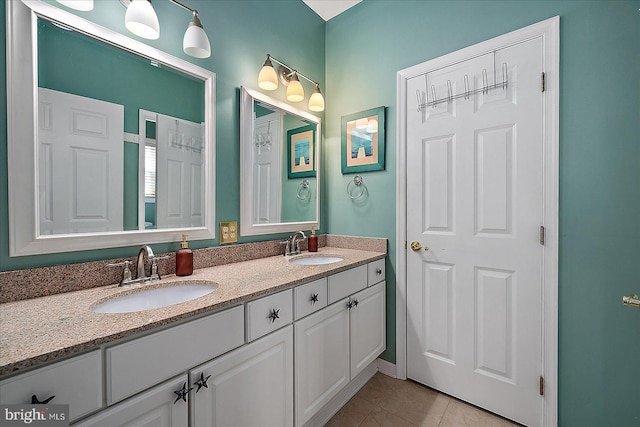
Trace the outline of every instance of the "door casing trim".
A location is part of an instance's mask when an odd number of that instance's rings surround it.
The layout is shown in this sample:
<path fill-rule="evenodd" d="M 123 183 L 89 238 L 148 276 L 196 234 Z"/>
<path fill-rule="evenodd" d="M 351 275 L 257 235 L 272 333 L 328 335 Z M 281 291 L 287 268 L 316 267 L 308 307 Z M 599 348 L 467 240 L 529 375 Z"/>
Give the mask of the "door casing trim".
<path fill-rule="evenodd" d="M 537 37 L 543 37 L 543 68 L 545 75 L 543 123 L 544 146 L 543 151 L 543 224 L 545 228 L 545 242 L 543 254 L 542 335 L 542 359 L 544 382 L 544 390 L 541 425 L 557 426 L 558 400 L 558 304 L 559 168 L 559 39 L 560 17 L 556 16 L 549 19 L 413 66 L 397 72 L 396 181 L 396 279 L 396 356 L 397 378 L 406 379 L 407 364 L 406 349 L 407 313 L 406 228 L 407 224 L 406 123 L 407 80 L 434 70 L 489 52 Z"/>

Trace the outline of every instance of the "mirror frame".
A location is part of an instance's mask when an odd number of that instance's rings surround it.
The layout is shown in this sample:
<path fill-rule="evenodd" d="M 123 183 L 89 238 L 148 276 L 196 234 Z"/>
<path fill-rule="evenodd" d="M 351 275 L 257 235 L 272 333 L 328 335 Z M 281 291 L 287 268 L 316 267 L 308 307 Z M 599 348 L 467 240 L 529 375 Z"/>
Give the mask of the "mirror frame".
<path fill-rule="evenodd" d="M 215 73 L 151 47 L 111 30 L 38 0 L 8 1 L 6 14 L 7 22 L 7 130 L 9 226 L 9 253 L 11 257 L 41 254 L 67 252 L 179 241 L 183 233 L 189 234 L 189 240 L 215 239 Z M 200 227 L 49 235 L 43 236 L 39 234 L 38 184 L 37 115 L 38 66 L 37 49 L 37 17 L 57 22 L 78 32 L 138 55 L 204 81 L 205 99 L 204 109 L 206 146 L 205 151 L 206 166 L 204 175 L 205 203 L 204 227 Z"/>
<path fill-rule="evenodd" d="M 321 119 L 316 116 L 292 106 L 286 103 L 272 98 L 264 94 L 241 86 L 240 97 L 240 187 L 241 191 L 240 198 L 240 235 L 245 236 L 293 232 L 300 230 L 310 230 L 312 225 L 318 230 L 320 221 L 320 165 Z M 253 141 L 255 116 L 254 111 L 254 104 L 256 100 L 315 124 L 317 126 L 315 144 L 316 197 L 316 215 L 314 221 L 287 222 L 268 224 L 253 224 Z"/>

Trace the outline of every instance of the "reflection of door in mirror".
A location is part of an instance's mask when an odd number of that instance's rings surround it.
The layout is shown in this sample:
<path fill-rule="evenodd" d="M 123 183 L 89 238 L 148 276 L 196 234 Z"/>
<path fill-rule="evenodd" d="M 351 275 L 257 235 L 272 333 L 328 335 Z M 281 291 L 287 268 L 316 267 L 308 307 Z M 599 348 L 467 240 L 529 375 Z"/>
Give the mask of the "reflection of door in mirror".
<path fill-rule="evenodd" d="M 260 107 L 257 103 L 255 111 L 255 122 L 253 175 L 254 181 L 253 185 L 254 191 L 254 223 L 259 224 L 280 223 L 281 173 L 282 113 Z"/>
<path fill-rule="evenodd" d="M 38 93 L 39 135 L 39 175 L 40 235 L 90 232 L 123 231 L 123 158 L 122 139 L 124 123 L 124 107 L 120 105 L 39 87 Z"/>
<path fill-rule="evenodd" d="M 140 199 L 145 203 L 139 207 L 144 217 L 139 220 L 144 225 L 144 229 L 203 226 L 204 189 L 202 185 L 205 146 L 204 141 L 204 124 L 192 122 L 140 109 L 140 127 L 143 131 L 144 151 L 141 151 L 139 167 L 144 170 L 144 190 L 141 185 Z"/>

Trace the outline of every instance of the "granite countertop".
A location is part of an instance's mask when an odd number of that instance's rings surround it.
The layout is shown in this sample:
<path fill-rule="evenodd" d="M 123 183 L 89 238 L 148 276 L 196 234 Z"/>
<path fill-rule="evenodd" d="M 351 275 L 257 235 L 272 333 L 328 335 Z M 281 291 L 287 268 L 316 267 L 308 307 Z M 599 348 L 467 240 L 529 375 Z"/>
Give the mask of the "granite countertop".
<path fill-rule="evenodd" d="M 112 285 L 7 303 L 0 305 L 0 377 L 28 367 L 92 349 L 109 342 L 161 326 L 237 304 L 271 293 L 305 283 L 385 257 L 385 253 L 330 247 L 321 247 L 317 254 L 338 256 L 344 259 L 336 263 L 321 265 L 298 265 L 288 262 L 292 258 L 309 256 L 308 251 L 294 257 L 274 256 L 195 270 L 193 275 L 185 277 L 166 276 L 159 282 L 143 285 L 136 285 L 135 288 L 159 287 L 169 282 L 201 280 L 214 282 L 219 286 L 215 291 L 202 297 L 167 307 L 131 313 L 111 314 L 94 313 L 91 308 L 96 302 L 115 297 L 121 293 L 131 293 L 132 287 L 122 288 Z"/>

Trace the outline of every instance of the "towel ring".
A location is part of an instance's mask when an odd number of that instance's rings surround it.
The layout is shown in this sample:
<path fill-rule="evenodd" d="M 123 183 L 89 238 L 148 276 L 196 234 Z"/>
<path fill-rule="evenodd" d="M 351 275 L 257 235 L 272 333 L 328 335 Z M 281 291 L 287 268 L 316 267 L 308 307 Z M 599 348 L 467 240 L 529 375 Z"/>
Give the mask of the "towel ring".
<path fill-rule="evenodd" d="M 353 180 L 349 181 L 347 185 L 347 195 L 353 200 L 359 199 L 365 195 L 366 191 L 366 187 L 363 183 L 363 179 L 360 175 L 356 175 Z M 357 192 L 357 190 L 359 187 L 361 191 Z M 354 184 L 354 186 L 351 185 Z"/>
<path fill-rule="evenodd" d="M 297 198 L 302 201 L 305 201 L 309 199 L 311 195 L 311 192 L 309 186 L 309 181 L 305 178 L 299 185 L 297 189 Z"/>

